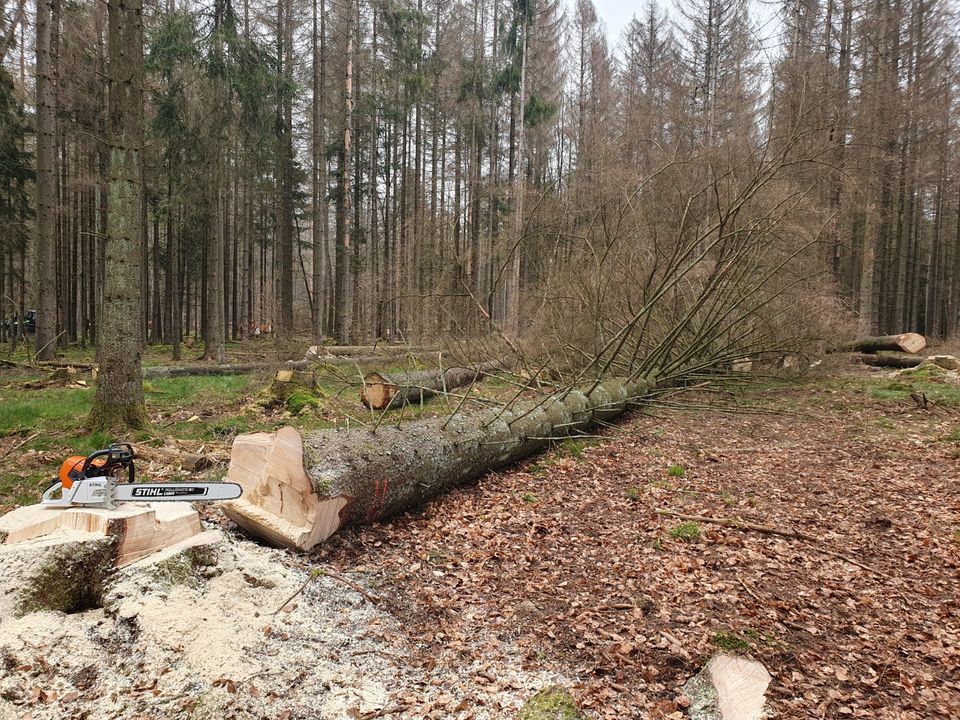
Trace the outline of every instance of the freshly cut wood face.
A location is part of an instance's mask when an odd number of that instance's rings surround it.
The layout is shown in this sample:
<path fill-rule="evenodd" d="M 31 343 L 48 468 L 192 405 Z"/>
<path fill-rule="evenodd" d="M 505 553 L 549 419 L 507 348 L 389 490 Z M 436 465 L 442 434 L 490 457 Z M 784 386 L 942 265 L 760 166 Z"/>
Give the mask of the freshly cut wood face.
<path fill-rule="evenodd" d="M 364 383 L 361 393 L 361 400 L 367 407 L 375 409 L 382 410 L 386 408 L 398 390 L 397 385 L 389 378 L 382 374 L 373 372 L 368 374 L 364 378 Z"/>
<path fill-rule="evenodd" d="M 717 705 L 720 712 L 721 720 L 760 720 L 763 716 L 766 690 L 772 678 L 763 665 L 756 661 L 728 655 L 716 655 L 708 665 L 709 680 L 717 691 Z"/>
<path fill-rule="evenodd" d="M 203 531 L 198 514 L 188 503 L 126 503 L 113 510 L 98 508 L 53 508 L 41 505 L 21 507 L 0 518 L 0 537 L 5 535 L 4 544 L 13 544 L 59 533 L 77 532 L 89 535 L 113 536 L 118 538 L 116 561 L 118 567 L 131 563 L 199 534 Z"/>
<path fill-rule="evenodd" d="M 899 336 L 899 344 L 903 351 L 909 353 L 918 353 L 926 347 L 926 340 L 924 336 L 917 333 L 904 333 Z"/>
<path fill-rule="evenodd" d="M 314 492 L 312 484 L 303 467 L 303 443 L 299 431 L 291 427 L 284 427 L 274 433 L 255 433 L 238 436 L 233 443 L 228 479 L 244 488 L 240 499 L 223 504 L 222 509 L 238 525 L 274 544 L 308 550 L 340 528 L 340 513 L 348 499 L 340 497 L 320 499 Z"/>

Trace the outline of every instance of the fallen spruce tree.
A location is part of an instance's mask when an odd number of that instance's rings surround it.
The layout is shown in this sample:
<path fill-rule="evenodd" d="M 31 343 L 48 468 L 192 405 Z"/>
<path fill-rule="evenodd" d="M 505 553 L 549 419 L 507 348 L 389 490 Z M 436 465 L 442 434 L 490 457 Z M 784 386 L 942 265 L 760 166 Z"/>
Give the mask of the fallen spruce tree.
<path fill-rule="evenodd" d="M 857 359 L 863 364 L 875 367 L 906 368 L 916 367 L 923 363 L 925 359 L 923 356 L 901 353 L 871 354 L 865 354 L 857 355 Z"/>
<path fill-rule="evenodd" d="M 393 352 L 384 354 L 364 356 L 308 355 L 303 360 L 224 364 L 205 363 L 185 365 L 156 366 L 143 368 L 143 379 L 150 379 L 195 376 L 225 376 L 284 370 L 304 371 L 317 366 L 328 365 L 366 365 L 382 362 L 386 359 L 399 359 L 406 355 Z M 411 353 L 415 357 L 432 358 L 437 354 L 433 352 Z"/>
<path fill-rule="evenodd" d="M 580 433 L 595 424 L 623 414 L 631 402 L 650 394 L 657 386 L 656 373 L 637 379 L 609 379 L 581 389 L 570 389 L 536 402 L 522 403 L 510 409 L 490 409 L 474 415 L 458 414 L 381 427 L 374 432 L 366 429 L 310 431 L 303 435 L 294 427 L 285 427 L 274 433 L 241 434 L 234 440 L 228 478 L 244 487 L 242 498 L 222 505 L 227 515 L 254 536 L 280 546 L 309 550 L 345 526 L 374 522 L 414 508 L 440 493 L 519 460 L 546 447 L 552 441 Z"/>
<path fill-rule="evenodd" d="M 454 389 L 470 385 L 481 380 L 487 375 L 505 368 L 507 364 L 499 359 L 479 364 L 475 367 L 452 367 L 445 370 L 431 370 L 400 375 L 389 375 L 383 372 L 372 372 L 364 376 L 364 383 L 360 393 L 360 401 L 369 408 L 380 410 L 400 407 L 407 404 L 417 404 L 439 394 L 444 394 Z"/>
<path fill-rule="evenodd" d="M 862 338 L 830 348 L 827 352 L 855 352 L 871 354 L 883 351 L 901 352 L 911 354 L 920 353 L 926 346 L 926 338 L 922 335 L 910 332 L 896 335 L 869 337 Z"/>

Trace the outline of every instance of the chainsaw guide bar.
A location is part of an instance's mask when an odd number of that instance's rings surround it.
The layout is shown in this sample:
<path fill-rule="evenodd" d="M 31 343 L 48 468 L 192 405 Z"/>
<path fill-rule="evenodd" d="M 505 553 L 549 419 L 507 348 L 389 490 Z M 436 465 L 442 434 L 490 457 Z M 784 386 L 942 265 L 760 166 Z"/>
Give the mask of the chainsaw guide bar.
<path fill-rule="evenodd" d="M 57 480 L 43 493 L 42 505 L 59 508 L 76 506 L 114 508 L 117 503 L 132 502 L 182 502 L 231 500 L 240 497 L 243 488 L 233 483 L 172 483 L 152 484 L 135 482 L 134 452 L 130 444 L 115 444 L 106 449 L 96 451 L 85 458 L 81 456 L 69 457 L 61 466 Z M 119 470 L 126 470 L 127 480 L 122 482 L 113 473 Z M 54 497 L 59 492 L 61 497 Z"/>

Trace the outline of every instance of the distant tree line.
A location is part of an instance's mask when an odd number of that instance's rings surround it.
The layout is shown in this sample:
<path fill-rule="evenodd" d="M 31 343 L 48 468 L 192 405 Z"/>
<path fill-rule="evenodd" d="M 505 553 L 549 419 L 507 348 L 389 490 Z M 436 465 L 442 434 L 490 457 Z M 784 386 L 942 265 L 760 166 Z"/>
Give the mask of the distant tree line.
<path fill-rule="evenodd" d="M 684 181 L 708 176 L 732 179 L 763 157 L 778 154 L 777 185 L 792 213 L 764 232 L 795 239 L 808 275 L 808 290 L 839 299 L 867 334 L 914 330 L 941 338 L 957 332 L 960 315 L 960 148 L 956 17 L 945 0 L 785 0 L 773 18 L 753 17 L 745 0 L 700 0 L 641 8 L 612 48 L 590 0 L 567 6 L 556 0 L 146 0 L 144 7 L 144 119 L 141 277 L 143 341 L 178 346 L 185 335 L 201 337 L 209 359 L 222 360 L 224 341 L 266 331 L 353 340 L 499 332 L 516 338 L 555 297 L 589 291 L 572 289 L 570 277 L 600 256 L 612 237 L 633 239 L 639 265 L 663 250 L 664 233 L 724 217 L 716 193 L 692 192 L 673 217 L 669 186 L 651 184 L 669 169 Z M 101 2 L 3 0 L 0 16 L 0 290 L 4 318 L 38 309 L 36 351 L 45 358 L 68 343 L 95 343 L 104 300 L 108 149 L 107 7 Z M 653 231 L 653 217 L 673 222 Z"/>

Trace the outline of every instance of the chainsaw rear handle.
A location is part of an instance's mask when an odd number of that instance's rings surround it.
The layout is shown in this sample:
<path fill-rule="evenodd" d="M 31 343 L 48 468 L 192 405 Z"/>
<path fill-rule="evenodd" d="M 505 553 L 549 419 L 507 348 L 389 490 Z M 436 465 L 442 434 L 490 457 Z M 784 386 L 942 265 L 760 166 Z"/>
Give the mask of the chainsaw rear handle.
<path fill-rule="evenodd" d="M 107 473 L 113 468 L 126 466 L 128 473 L 128 482 L 133 483 L 135 479 L 134 451 L 131 445 L 126 443 L 111 444 L 108 448 L 95 451 L 87 456 L 80 471 L 81 477 L 86 478 Z M 94 465 L 94 461 L 101 458 L 105 459 L 101 465 Z"/>

